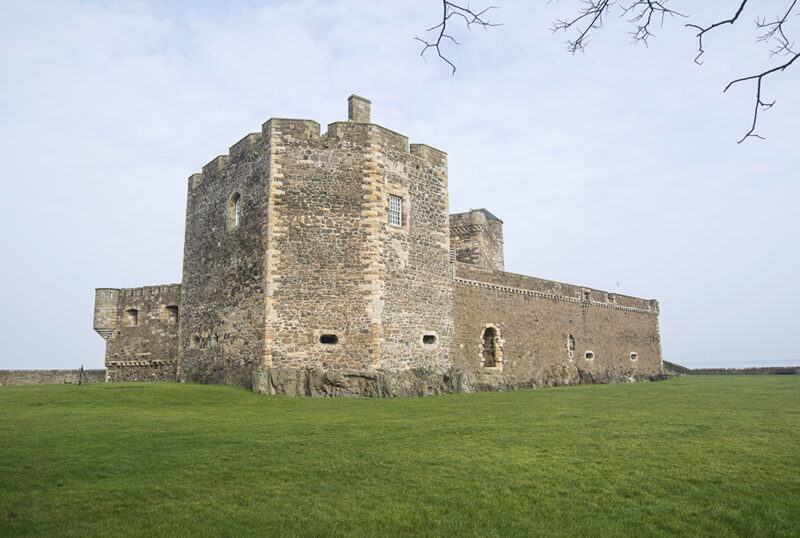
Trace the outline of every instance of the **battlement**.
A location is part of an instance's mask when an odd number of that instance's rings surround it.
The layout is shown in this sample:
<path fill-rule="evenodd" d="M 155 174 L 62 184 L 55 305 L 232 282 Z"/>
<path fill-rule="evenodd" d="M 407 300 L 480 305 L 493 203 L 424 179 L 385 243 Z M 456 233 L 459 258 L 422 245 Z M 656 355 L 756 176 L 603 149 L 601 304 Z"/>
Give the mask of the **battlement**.
<path fill-rule="evenodd" d="M 447 153 L 428 145 L 420 143 L 412 143 L 410 146 L 410 154 L 424 161 L 433 167 L 441 167 L 446 169 L 447 165 Z"/>
<path fill-rule="evenodd" d="M 250 133 L 230 147 L 228 155 L 218 155 L 202 167 L 202 172 L 193 174 L 188 178 L 190 193 L 207 181 L 226 177 L 228 168 L 236 161 L 253 155 L 258 156 L 260 146 L 266 142 L 271 143 L 281 140 L 305 143 L 314 148 L 331 148 L 343 143 L 353 144 L 365 147 L 376 147 L 413 155 L 434 168 L 447 169 L 447 156 L 445 152 L 425 144 L 417 143 L 409 144 L 408 137 L 384 127 L 370 122 L 371 101 L 352 94 L 348 99 L 348 120 L 329 123 L 326 133 L 321 133 L 320 124 L 314 120 L 291 118 L 271 118 L 262 124 L 261 133 Z"/>
<path fill-rule="evenodd" d="M 262 133 L 269 140 L 282 137 L 299 141 L 315 142 L 319 143 L 321 136 L 320 124 L 316 121 L 305 119 L 279 118 L 271 118 L 262 125 Z"/>
<path fill-rule="evenodd" d="M 263 133 L 250 133 L 229 148 L 229 158 L 233 160 L 242 158 L 252 153 L 257 154 L 258 145 L 263 139 Z"/>
<path fill-rule="evenodd" d="M 181 284 L 163 284 L 161 285 L 146 286 L 134 288 L 122 288 L 118 289 L 120 297 L 129 298 L 144 297 L 162 295 L 171 295 L 175 298 L 179 298 Z"/>

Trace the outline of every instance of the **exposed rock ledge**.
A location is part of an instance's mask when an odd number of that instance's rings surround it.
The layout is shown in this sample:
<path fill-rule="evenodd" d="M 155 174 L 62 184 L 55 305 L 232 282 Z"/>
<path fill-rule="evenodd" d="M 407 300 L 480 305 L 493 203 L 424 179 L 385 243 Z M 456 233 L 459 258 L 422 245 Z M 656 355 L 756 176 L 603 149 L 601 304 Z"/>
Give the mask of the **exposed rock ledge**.
<path fill-rule="evenodd" d="M 263 394 L 278 394 L 294 396 L 333 397 L 414 397 L 452 393 L 467 393 L 582 384 L 630 382 L 665 379 L 664 374 L 636 374 L 629 372 L 615 373 L 611 372 L 591 373 L 576 367 L 564 367 L 554 371 L 542 372 L 534 378 L 519 379 L 511 375 L 500 372 L 472 372 L 454 369 L 443 370 L 416 369 L 399 372 L 377 370 L 310 370 L 294 368 L 270 367 L 253 374 L 253 390 Z"/>

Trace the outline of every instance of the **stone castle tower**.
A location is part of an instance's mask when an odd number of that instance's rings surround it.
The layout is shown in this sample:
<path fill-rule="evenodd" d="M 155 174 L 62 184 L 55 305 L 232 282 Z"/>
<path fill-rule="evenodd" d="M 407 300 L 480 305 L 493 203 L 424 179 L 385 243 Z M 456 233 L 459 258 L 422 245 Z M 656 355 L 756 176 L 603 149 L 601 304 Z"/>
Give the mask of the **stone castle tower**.
<path fill-rule="evenodd" d="M 354 95 L 348 99 L 348 121 L 330 124 L 324 135 L 315 121 L 273 118 L 189 178 L 182 284 L 131 289 L 96 289 L 95 330 L 107 340 L 106 360 L 108 380 L 174 380 L 241 385 L 266 392 L 337 395 L 394 395 L 615 380 L 661 372 L 656 302 L 603 294 L 602 307 L 589 289 L 504 273 L 502 221 L 484 209 L 449 216 L 446 153 L 422 144 L 409 144 L 406 137 L 370 122 L 370 101 Z M 584 364 L 575 365 L 576 341 L 594 345 Z M 597 305 L 606 310 L 604 319 L 586 323 Z M 601 365 L 594 358 L 600 349 L 616 355 Z"/>

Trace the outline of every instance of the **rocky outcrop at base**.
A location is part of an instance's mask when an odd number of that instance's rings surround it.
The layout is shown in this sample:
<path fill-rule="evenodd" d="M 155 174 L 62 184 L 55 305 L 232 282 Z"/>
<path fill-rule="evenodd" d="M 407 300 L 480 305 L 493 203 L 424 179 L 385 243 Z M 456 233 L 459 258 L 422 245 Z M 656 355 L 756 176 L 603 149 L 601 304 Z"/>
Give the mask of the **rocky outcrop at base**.
<path fill-rule="evenodd" d="M 455 369 L 444 370 L 428 369 L 415 369 L 397 372 L 380 370 L 330 370 L 270 367 L 254 373 L 252 387 L 256 393 L 298 396 L 325 397 L 417 397 L 441 394 L 512 390 L 522 388 L 535 388 L 570 385 L 597 384 L 660 380 L 667 377 L 660 374 L 651 375 L 604 372 L 589 372 L 576 367 L 563 369 L 555 377 L 553 372 L 543 372 L 534 378 L 519 379 L 512 375 L 501 372 L 473 372 Z"/>

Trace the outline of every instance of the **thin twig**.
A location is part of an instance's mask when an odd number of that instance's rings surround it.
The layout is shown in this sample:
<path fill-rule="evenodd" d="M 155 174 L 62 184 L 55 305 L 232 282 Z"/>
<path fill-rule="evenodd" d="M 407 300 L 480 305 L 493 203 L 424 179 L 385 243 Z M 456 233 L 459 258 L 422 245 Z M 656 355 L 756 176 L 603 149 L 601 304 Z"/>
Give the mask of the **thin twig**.
<path fill-rule="evenodd" d="M 460 17 L 464 22 L 469 31 L 474 24 L 484 28 L 500 26 L 501 24 L 491 22 L 485 18 L 485 14 L 491 10 L 498 9 L 496 6 L 490 6 L 480 11 L 474 11 L 467 5 L 466 7 L 446 0 L 442 0 L 442 19 L 440 23 L 427 29 L 426 32 L 432 32 L 438 30 L 438 34 L 436 40 L 430 42 L 416 35 L 414 39 L 424 44 L 420 54 L 424 59 L 426 50 L 431 48 L 435 49 L 438 56 L 451 67 L 453 75 L 456 71 L 456 66 L 442 53 L 442 42 L 448 40 L 457 45 L 460 43 L 451 35 L 447 33 L 448 25 L 452 17 Z"/>

